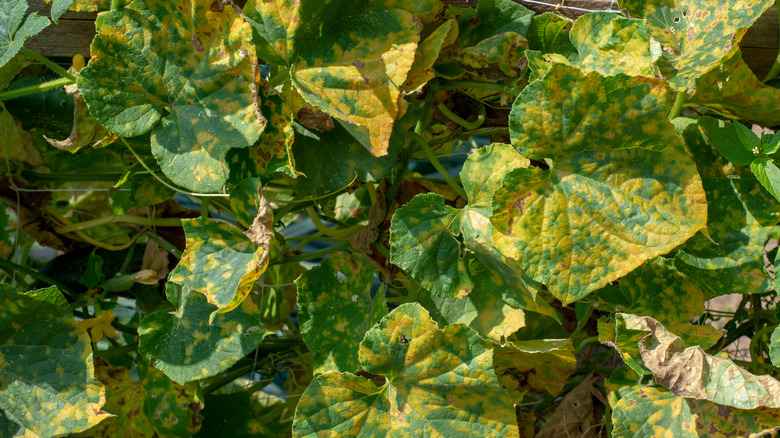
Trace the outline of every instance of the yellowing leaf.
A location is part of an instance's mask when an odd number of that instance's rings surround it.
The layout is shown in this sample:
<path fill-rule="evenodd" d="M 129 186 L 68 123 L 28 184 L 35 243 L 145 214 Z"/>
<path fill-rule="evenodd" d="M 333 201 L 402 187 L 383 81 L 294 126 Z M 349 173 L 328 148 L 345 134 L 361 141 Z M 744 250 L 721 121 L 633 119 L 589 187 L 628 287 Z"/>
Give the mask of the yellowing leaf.
<path fill-rule="evenodd" d="M 574 348 L 570 339 L 544 339 L 536 340 L 509 342 L 497 348 L 494 354 L 494 367 L 500 381 L 510 392 L 514 398 L 515 403 L 520 403 L 527 392 L 534 391 L 544 391 L 555 396 L 561 392 L 568 378 L 576 369 L 576 359 L 574 355 Z"/>
<path fill-rule="evenodd" d="M 505 176 L 501 188 L 494 194 L 492 224 L 507 237 L 495 244 L 505 255 L 517 259 L 525 272 L 535 280 L 546 284 L 554 295 L 566 304 L 579 299 L 628 273 L 646 260 L 670 251 L 704 227 L 706 219 L 706 203 L 700 179 L 671 125 L 666 119 L 666 83 L 654 79 L 621 75 L 604 78 L 596 73 L 584 74 L 577 68 L 555 63 L 543 79 L 528 85 L 518 97 L 510 115 L 510 137 L 521 154 L 544 165 L 513 170 Z"/>

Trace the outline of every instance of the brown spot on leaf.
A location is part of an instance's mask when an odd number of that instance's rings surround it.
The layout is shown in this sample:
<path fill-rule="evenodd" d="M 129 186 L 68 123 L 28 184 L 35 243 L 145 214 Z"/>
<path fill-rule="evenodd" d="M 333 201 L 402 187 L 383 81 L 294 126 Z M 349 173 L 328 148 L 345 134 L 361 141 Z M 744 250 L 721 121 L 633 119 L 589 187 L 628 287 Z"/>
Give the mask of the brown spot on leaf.
<path fill-rule="evenodd" d="M 224 11 L 224 5 L 222 1 L 223 0 L 215 0 L 210 4 L 210 9 L 214 12 L 220 12 L 220 13 Z"/>
<path fill-rule="evenodd" d="M 320 131 L 329 131 L 334 128 L 334 124 L 332 118 L 324 112 L 311 108 L 304 107 L 297 113 L 296 117 L 303 126 Z"/>
<path fill-rule="evenodd" d="M 192 41 L 193 49 L 197 52 L 201 53 L 205 51 L 202 43 L 198 36 L 194 33 L 192 35 Z"/>

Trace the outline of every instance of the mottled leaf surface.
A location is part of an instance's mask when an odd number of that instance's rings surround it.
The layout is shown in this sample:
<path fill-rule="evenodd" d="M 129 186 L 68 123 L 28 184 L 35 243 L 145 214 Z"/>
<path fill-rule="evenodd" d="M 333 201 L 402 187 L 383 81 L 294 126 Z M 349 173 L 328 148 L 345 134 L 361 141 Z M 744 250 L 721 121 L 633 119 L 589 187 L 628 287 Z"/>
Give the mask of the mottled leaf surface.
<path fill-rule="evenodd" d="M 653 76 L 652 68 L 654 60 L 646 25 L 644 20 L 624 18 L 608 12 L 598 12 L 580 16 L 572 26 L 570 33 L 571 42 L 579 54 L 579 58 L 575 64 L 581 67 L 585 72 L 596 71 L 605 76 L 623 73 L 633 76 Z"/>
<path fill-rule="evenodd" d="M 173 312 L 157 311 L 145 317 L 141 322 L 138 329 L 140 340 L 138 351 L 151 361 L 152 365 L 164 373 L 171 379 L 180 384 L 213 376 L 227 369 L 256 348 L 268 333 L 260 317 L 259 310 L 252 300 L 244 300 L 240 306 L 227 313 L 218 313 L 209 324 L 209 315 L 218 309 L 209 303 L 203 294 L 171 282 L 167 284 L 166 290 L 167 298 L 175 307 Z"/>
<path fill-rule="evenodd" d="M 457 22 L 454 20 L 448 20 L 440 26 L 419 44 L 413 63 L 408 73 L 406 81 L 403 88 L 405 92 L 411 92 L 416 90 L 424 85 L 435 76 L 433 65 L 437 59 L 442 48 L 453 43 L 456 39 L 458 33 Z"/>
<path fill-rule="evenodd" d="M 95 378 L 91 341 L 85 329 L 79 327 L 64 296 L 54 287 L 21 293 L 6 285 L 0 285 L 0 387 L 0 437 L 51 437 L 84 431 L 110 415 L 102 410 L 106 401 L 104 386 Z"/>
<path fill-rule="evenodd" d="M 412 65 L 419 38 L 418 25 L 413 15 L 403 10 L 372 2 L 336 0 L 327 1 L 305 0 L 299 2 L 285 1 L 258 0 L 249 2 L 244 10 L 256 32 L 260 56 L 289 67 L 289 73 L 293 84 L 307 102 L 334 117 L 356 126 L 367 133 L 370 140 L 370 152 L 375 156 L 386 155 L 394 122 L 406 110 L 401 101 L 401 88 Z"/>
<path fill-rule="evenodd" d="M 325 436 L 369 436 L 380 435 L 390 437 L 428 436 L 467 437 L 519 437 L 511 399 L 499 383 L 492 369 L 493 352 L 476 332 L 460 324 L 453 325 L 440 330 L 422 307 L 416 304 L 402 304 L 367 333 L 360 347 L 360 362 L 365 372 L 376 377 L 379 386 L 369 379 L 349 373 L 327 372 L 313 380 L 298 404 L 293 431 L 294 437 Z"/>
<path fill-rule="evenodd" d="M 181 2 L 163 2 L 136 0 L 124 8 L 101 14 L 96 21 L 97 35 L 91 46 L 92 59 L 79 75 L 78 84 L 92 114 L 106 128 L 119 136 L 135 136 L 151 131 L 151 148 L 163 171 L 172 181 L 194 191 L 205 192 L 221 192 L 228 175 L 225 153 L 231 148 L 249 146 L 257 140 L 265 124 L 253 97 L 254 47 L 251 43 L 251 27 L 229 6 L 212 7 L 212 0 L 189 0 Z"/>
<path fill-rule="evenodd" d="M 576 50 L 570 39 L 571 22 L 557 15 L 548 12 L 540 15 L 533 16 L 528 30 L 526 36 L 529 45 L 529 49 L 545 53 L 556 53 L 566 57 L 572 55 L 576 55 Z"/>
<path fill-rule="evenodd" d="M 327 371 L 356 372 L 361 368 L 357 358 L 359 345 L 368 330 L 388 313 L 384 290 L 378 290 L 373 298 L 371 292 L 374 279 L 374 272 L 368 260 L 361 256 L 342 252 L 331 256 L 320 265 L 301 275 L 295 282 L 298 287 L 299 322 L 303 339 L 313 356 L 315 374 L 321 374 Z"/>
<path fill-rule="evenodd" d="M 780 124 L 780 90 L 765 84 L 759 80 L 743 60 L 740 51 L 728 60 L 718 65 L 706 74 L 696 79 L 692 92 L 687 93 L 686 104 L 694 106 L 703 106 L 727 117 L 747 120 L 771 126 Z"/>
<path fill-rule="evenodd" d="M 698 344 L 705 348 L 712 346 L 721 336 L 721 332 L 710 325 L 690 324 L 690 320 L 703 314 L 705 310 L 705 301 L 708 297 L 700 285 L 692 279 L 680 273 L 674 268 L 672 260 L 657 258 L 647 262 L 620 280 L 620 290 L 627 300 L 628 304 L 623 311 L 641 316 L 651 316 L 676 333 L 680 333 L 687 345 Z"/>
<path fill-rule="evenodd" d="M 574 349 L 571 339 L 546 339 L 508 342 L 504 345 L 497 347 L 494 353 L 494 369 L 500 380 L 514 398 L 515 403 L 520 403 L 525 393 L 530 391 L 545 392 L 555 396 L 561 392 L 570 375 L 576 370 L 576 359 L 574 355 Z"/>
<path fill-rule="evenodd" d="M 211 318 L 215 317 L 217 312 L 227 312 L 239 306 L 251 289 L 253 283 L 261 276 L 268 262 L 262 263 L 264 253 L 268 250 L 255 244 L 244 235 L 241 230 L 228 223 L 204 218 L 181 220 L 186 236 L 186 248 L 179 263 L 172 272 L 169 280 L 197 291 L 205 295 L 208 302 L 218 308 L 211 314 Z"/>
<path fill-rule="evenodd" d="M 708 203 L 708 219 L 707 228 L 709 236 L 697 235 L 683 245 L 675 258 L 675 265 L 680 271 L 698 282 L 710 297 L 734 293 L 756 293 L 765 291 L 771 288 L 771 281 L 765 269 L 763 250 L 770 228 L 776 222 L 780 206 L 760 185 L 755 179 L 702 177 Z"/>
<path fill-rule="evenodd" d="M 538 167 L 519 168 L 505 175 L 501 188 L 494 194 L 492 224 L 507 238 L 496 245 L 505 255 L 517 259 L 525 272 L 535 280 L 547 284 L 553 294 L 566 304 L 579 299 L 636 268 L 646 260 L 670 251 L 704 227 L 706 220 L 706 202 L 700 179 L 693 164 L 666 118 L 666 87 L 664 82 L 649 78 L 620 75 L 605 78 L 594 72 L 586 75 L 577 68 L 555 63 L 543 79 L 528 85 L 517 98 L 510 115 L 509 127 L 513 145 L 527 158 L 547 163 L 548 171 Z"/>
<path fill-rule="evenodd" d="M 731 0 L 726 2 L 714 0 L 620 0 L 620 7 L 628 11 L 631 16 L 645 18 L 652 37 L 660 43 L 664 49 L 657 63 L 662 75 L 668 79 L 671 87 L 679 91 L 685 91 L 691 81 L 705 74 L 736 51 L 747 27 L 751 26 L 765 10 L 774 3 L 770 0 Z"/>
<path fill-rule="evenodd" d="M 638 343 L 640 353 L 645 365 L 653 374 L 657 382 L 678 396 L 710 401 L 715 403 L 740 409 L 752 409 L 763 407 L 776 409 L 780 407 L 780 381 L 768 375 L 755 375 L 735 364 L 729 357 L 713 356 L 705 353 L 700 346 L 685 347 L 678 335 L 667 330 L 657 321 L 649 317 L 640 317 L 628 314 L 617 314 L 625 323 L 627 329 L 646 333 Z"/>
<path fill-rule="evenodd" d="M 45 17 L 40 16 L 36 13 L 32 13 L 25 18 L 24 15 L 28 8 L 28 4 L 27 0 L 5 0 L 0 5 L 0 67 L 5 66 L 22 48 L 26 39 L 39 33 L 50 24 L 49 19 Z"/>

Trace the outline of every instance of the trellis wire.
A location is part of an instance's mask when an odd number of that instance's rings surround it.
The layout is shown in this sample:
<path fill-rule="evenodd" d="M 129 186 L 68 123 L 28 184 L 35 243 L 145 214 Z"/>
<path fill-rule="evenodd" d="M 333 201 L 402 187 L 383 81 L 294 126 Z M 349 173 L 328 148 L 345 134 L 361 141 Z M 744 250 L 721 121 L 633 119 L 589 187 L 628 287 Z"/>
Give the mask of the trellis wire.
<path fill-rule="evenodd" d="M 602 10 L 597 10 L 587 9 L 571 6 L 566 6 L 564 0 L 557 4 L 548 3 L 536 0 L 518 0 L 522 2 L 546 6 L 557 9 L 566 9 L 578 11 L 583 12 L 600 12 L 621 13 L 620 9 L 612 9 L 615 5 L 615 0 L 611 1 L 609 6 Z"/>

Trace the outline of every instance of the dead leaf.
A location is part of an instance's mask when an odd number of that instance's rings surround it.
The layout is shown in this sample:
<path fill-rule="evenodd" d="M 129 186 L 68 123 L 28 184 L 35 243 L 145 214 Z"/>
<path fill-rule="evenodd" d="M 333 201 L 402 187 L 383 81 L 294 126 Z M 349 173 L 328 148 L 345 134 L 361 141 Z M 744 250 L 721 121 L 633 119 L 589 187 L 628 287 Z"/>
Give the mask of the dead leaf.
<path fill-rule="evenodd" d="M 244 234 L 255 244 L 263 248 L 263 253 L 258 265 L 263 267 L 267 265 L 269 259 L 270 251 L 274 240 L 273 221 L 273 213 L 270 207 L 270 204 L 264 195 L 261 186 L 258 189 L 259 200 L 258 205 L 258 212 L 250 227 Z"/>
<path fill-rule="evenodd" d="M 592 374 L 565 396 L 554 413 L 535 437 L 540 438 L 559 438 L 564 437 L 593 438 L 603 435 L 603 409 L 606 405 L 606 401 L 603 396 L 594 386 L 597 376 Z"/>

